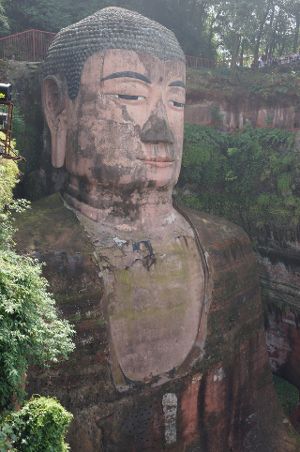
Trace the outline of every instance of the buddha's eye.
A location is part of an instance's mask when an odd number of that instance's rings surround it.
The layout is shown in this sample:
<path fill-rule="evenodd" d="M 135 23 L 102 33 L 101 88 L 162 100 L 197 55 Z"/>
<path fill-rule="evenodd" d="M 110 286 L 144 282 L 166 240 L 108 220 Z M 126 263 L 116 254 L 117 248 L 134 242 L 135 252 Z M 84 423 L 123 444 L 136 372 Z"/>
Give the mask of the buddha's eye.
<path fill-rule="evenodd" d="M 122 94 L 117 94 L 116 97 L 120 99 L 131 101 L 145 100 L 144 99 L 146 98 L 143 96 L 134 95 Z"/>
<path fill-rule="evenodd" d="M 185 104 L 177 101 L 171 100 L 170 102 L 173 107 L 182 109 L 183 108 L 185 107 Z"/>

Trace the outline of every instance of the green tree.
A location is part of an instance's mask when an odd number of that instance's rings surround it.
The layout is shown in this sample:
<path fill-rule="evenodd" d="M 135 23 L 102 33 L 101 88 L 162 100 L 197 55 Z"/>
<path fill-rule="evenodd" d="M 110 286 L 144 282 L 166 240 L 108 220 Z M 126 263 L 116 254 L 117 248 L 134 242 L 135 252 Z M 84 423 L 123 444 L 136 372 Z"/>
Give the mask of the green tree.
<path fill-rule="evenodd" d="M 285 1 L 284 2 L 283 7 L 290 18 L 292 18 L 293 24 L 292 23 L 293 33 L 292 50 L 295 54 L 299 49 L 299 43 L 300 21 L 300 4 L 298 0 L 287 0 Z"/>
<path fill-rule="evenodd" d="M 55 32 L 59 29 L 83 18 L 106 6 L 119 6 L 135 10 L 159 22 L 173 30 L 187 53 L 208 56 L 209 44 L 206 22 L 209 4 L 208 0 L 187 0 L 184 2 L 181 0 L 153 0 L 149 2 L 148 0 L 87 0 L 83 2 L 79 0 L 27 0 L 23 2 L 19 0 L 4 0 L 6 6 L 6 10 L 10 26 L 12 31 L 16 32 L 31 28 L 36 28 Z"/>
<path fill-rule="evenodd" d="M 48 291 L 47 281 L 41 276 L 41 265 L 32 258 L 18 255 L 14 250 L 13 239 L 14 231 L 12 217 L 12 210 L 20 210 L 26 203 L 13 201 L 12 190 L 17 181 L 18 169 L 15 162 L 0 157 L 0 287 L 0 413 L 12 407 L 15 401 L 22 400 L 25 374 L 29 365 L 35 363 L 40 365 L 54 363 L 68 355 L 75 348 L 71 338 L 73 331 L 68 322 L 58 318 L 53 297 Z"/>
<path fill-rule="evenodd" d="M 61 27 L 65 26 L 71 22 L 71 14 L 68 8 L 68 2 L 64 1 L 60 2 L 56 0 L 28 0 L 20 2 L 19 0 L 3 0 L 5 5 L 7 15 L 11 31 L 14 32 L 19 32 L 28 29 L 35 28 L 43 30 L 57 32 Z"/>
<path fill-rule="evenodd" d="M 247 30 L 249 26 L 249 22 L 246 22 L 245 18 L 252 16 L 254 8 L 253 0 L 236 0 L 218 1 L 218 0 L 214 2 L 213 9 L 213 14 L 216 18 L 214 22 L 214 30 L 221 39 L 220 43 L 223 49 L 229 52 L 231 60 L 231 67 L 235 67 L 240 59 L 243 58 L 246 42 L 250 40 L 247 35 Z M 242 50 L 242 57 L 239 57 Z"/>
<path fill-rule="evenodd" d="M 28 402 L 18 411 L 9 414 L 0 425 L 0 452 L 67 452 L 69 449 L 64 440 L 67 430 L 73 416 L 65 410 L 62 406 L 56 399 L 44 397 L 34 397 Z"/>
<path fill-rule="evenodd" d="M 257 129 L 247 128 L 235 134 L 226 134 L 211 128 L 192 125 L 186 125 L 182 170 L 179 184 L 184 201 L 192 207 L 201 209 L 226 218 L 239 224 L 255 239 L 257 232 L 268 228 L 272 230 L 297 227 L 300 213 L 299 185 L 300 175 L 300 162 L 298 153 L 294 147 L 294 133 L 277 129 Z"/>
<path fill-rule="evenodd" d="M 7 33 L 9 30 L 9 25 L 8 20 L 5 9 L 5 0 L 0 0 L 0 33 L 1 35 Z"/>
<path fill-rule="evenodd" d="M 30 28 L 37 28 L 55 32 L 62 28 L 83 18 L 106 6 L 119 6 L 135 10 L 159 22 L 173 30 L 187 54 L 198 55 L 212 59 L 216 57 L 218 47 L 223 52 L 230 54 L 232 67 L 244 63 L 244 58 L 251 55 L 256 65 L 260 54 L 266 54 L 269 58 L 286 52 L 298 50 L 299 40 L 300 14 L 300 5 L 299 0 L 173 0 L 95 0 L 87 0 L 83 2 L 79 0 L 0 0 L 0 31 L 1 29 L 1 16 L 7 16 L 11 31 L 20 31 Z"/>

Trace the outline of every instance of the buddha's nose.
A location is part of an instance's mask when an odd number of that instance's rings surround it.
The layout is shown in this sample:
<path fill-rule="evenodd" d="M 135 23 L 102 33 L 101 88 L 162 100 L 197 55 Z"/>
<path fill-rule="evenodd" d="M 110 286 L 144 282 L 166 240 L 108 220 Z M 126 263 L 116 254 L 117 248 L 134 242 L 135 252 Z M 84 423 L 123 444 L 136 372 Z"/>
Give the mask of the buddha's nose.
<path fill-rule="evenodd" d="M 141 131 L 140 136 L 142 142 L 149 143 L 155 143 L 153 144 L 162 143 L 173 144 L 175 141 L 174 136 L 166 120 L 158 115 L 154 113 L 152 113 L 149 118 L 144 125 Z"/>

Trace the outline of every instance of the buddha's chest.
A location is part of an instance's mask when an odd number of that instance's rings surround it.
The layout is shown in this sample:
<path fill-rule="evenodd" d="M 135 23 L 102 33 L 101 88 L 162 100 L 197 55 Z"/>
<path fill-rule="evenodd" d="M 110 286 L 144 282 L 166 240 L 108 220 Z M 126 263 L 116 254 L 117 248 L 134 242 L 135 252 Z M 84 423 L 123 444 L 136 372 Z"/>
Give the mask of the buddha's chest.
<path fill-rule="evenodd" d="M 182 364 L 192 349 L 197 337 L 204 299 L 204 278 L 202 265 L 195 242 L 192 238 L 180 237 L 163 243 L 147 240 L 136 242 L 115 241 L 115 246 L 101 250 L 100 262 L 104 263 L 103 273 L 106 287 L 107 309 L 110 329 L 111 345 L 113 352 L 124 375 L 132 381 L 143 381 L 168 372 Z"/>

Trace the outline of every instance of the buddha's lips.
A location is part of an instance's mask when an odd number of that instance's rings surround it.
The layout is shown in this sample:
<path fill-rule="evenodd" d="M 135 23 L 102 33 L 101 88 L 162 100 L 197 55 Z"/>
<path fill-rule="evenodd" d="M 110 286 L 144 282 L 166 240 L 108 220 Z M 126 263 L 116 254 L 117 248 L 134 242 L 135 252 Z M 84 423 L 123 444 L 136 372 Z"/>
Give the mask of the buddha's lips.
<path fill-rule="evenodd" d="M 154 158 L 140 158 L 139 160 L 147 164 L 148 165 L 154 166 L 162 168 L 170 166 L 174 164 L 175 160 L 165 157 L 156 157 Z"/>

